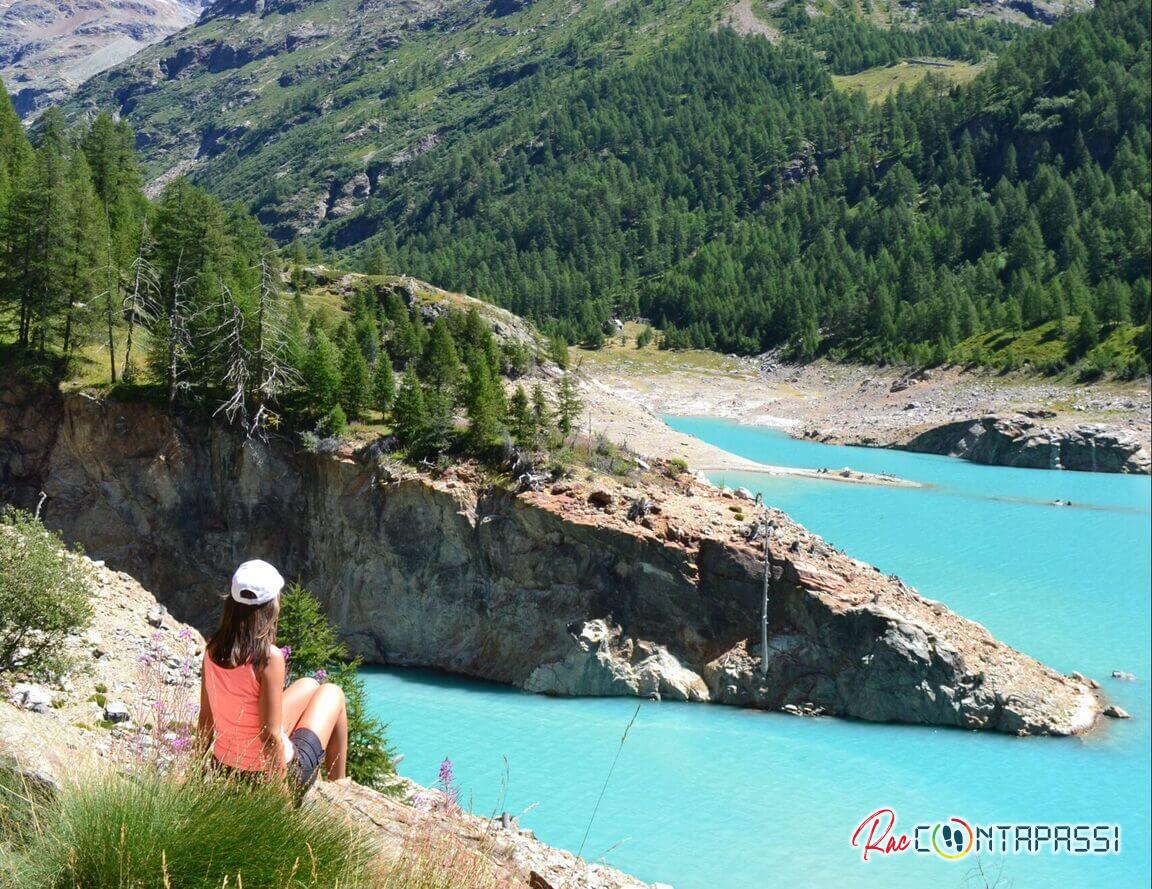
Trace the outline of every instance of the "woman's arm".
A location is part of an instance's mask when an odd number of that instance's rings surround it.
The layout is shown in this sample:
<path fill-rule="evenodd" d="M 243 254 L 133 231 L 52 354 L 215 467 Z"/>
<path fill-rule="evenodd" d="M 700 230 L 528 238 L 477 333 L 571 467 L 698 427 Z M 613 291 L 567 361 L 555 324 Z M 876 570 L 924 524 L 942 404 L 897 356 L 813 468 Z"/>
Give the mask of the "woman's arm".
<path fill-rule="evenodd" d="M 283 728 L 283 693 L 286 671 L 286 666 L 282 653 L 274 648 L 263 668 L 256 671 L 260 686 L 259 704 L 261 720 L 261 736 L 267 761 L 267 770 L 274 773 L 282 772 L 286 764 L 286 749 Z"/>
<path fill-rule="evenodd" d="M 206 753 L 211 747 L 214 733 L 214 718 L 206 688 L 206 679 L 202 670 L 197 738 L 198 748 L 202 753 Z"/>

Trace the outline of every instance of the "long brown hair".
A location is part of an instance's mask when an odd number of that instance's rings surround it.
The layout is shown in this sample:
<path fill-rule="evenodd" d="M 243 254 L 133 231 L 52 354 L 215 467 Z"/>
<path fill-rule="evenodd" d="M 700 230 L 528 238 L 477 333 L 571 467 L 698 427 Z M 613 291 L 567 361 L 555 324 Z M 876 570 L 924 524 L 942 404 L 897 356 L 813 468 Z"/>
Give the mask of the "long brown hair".
<path fill-rule="evenodd" d="M 268 659 L 268 650 L 275 640 L 279 614 L 279 600 L 275 599 L 261 605 L 249 605 L 241 603 L 229 597 L 224 604 L 219 627 L 207 643 L 208 654 L 217 665 L 224 668 L 232 668 L 249 663 L 257 667 L 263 667 Z"/>

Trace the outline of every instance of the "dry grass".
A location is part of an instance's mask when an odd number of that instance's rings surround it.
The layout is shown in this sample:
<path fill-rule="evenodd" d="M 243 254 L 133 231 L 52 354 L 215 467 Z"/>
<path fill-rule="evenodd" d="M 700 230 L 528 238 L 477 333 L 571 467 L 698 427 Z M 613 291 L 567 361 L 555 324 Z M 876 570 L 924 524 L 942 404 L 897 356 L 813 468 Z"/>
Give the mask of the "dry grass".
<path fill-rule="evenodd" d="M 661 350 L 655 340 L 643 349 L 637 349 L 635 341 L 646 325 L 635 322 L 626 322 L 622 331 L 615 333 L 606 339 L 602 349 L 591 350 L 576 346 L 570 348 L 570 367 L 581 367 L 592 372 L 606 372 L 642 376 L 685 371 L 700 371 L 729 373 L 747 370 L 739 360 L 721 353 L 700 349 L 678 350 Z"/>
<path fill-rule="evenodd" d="M 382 865 L 373 889 L 510 889 L 523 884 L 507 873 L 503 873 L 480 851 L 468 847 L 459 840 L 443 833 L 424 830 L 412 834 L 407 838 L 399 857 Z"/>
<path fill-rule="evenodd" d="M 976 64 L 956 61 L 930 60 L 933 64 L 910 60 L 899 62 L 891 66 L 871 68 L 851 75 L 834 75 L 833 80 L 837 88 L 847 91 L 862 90 L 870 101 L 879 102 L 902 86 L 914 86 L 930 74 L 942 77 L 954 83 L 961 84 L 971 81 L 986 67 L 986 63 Z"/>

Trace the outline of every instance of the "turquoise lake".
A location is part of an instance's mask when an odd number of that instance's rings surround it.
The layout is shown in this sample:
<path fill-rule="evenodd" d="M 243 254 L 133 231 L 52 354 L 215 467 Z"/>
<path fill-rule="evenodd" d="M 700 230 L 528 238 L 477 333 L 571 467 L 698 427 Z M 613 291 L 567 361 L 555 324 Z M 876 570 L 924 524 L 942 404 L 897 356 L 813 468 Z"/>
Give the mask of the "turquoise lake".
<path fill-rule="evenodd" d="M 886 472 L 926 484 L 923 488 L 877 487 L 748 473 L 713 473 L 713 482 L 751 488 L 835 545 L 891 573 L 988 628 L 995 636 L 1065 672 L 1077 670 L 1100 680 L 1109 698 L 1133 714 L 1130 721 L 1107 721 L 1088 739 L 1011 738 L 951 730 L 803 718 L 711 706 L 643 702 L 584 847 L 585 858 L 602 859 L 643 879 L 702 889 L 755 886 L 965 887 L 971 884 L 972 856 L 958 862 L 907 853 L 863 861 L 848 840 L 859 822 L 877 808 L 895 809 L 898 831 L 956 816 L 983 824 L 1012 822 L 1119 823 L 1124 849 L 1114 856 L 1022 855 L 984 856 L 983 865 L 1018 889 L 1026 887 L 1146 887 L 1149 883 L 1150 747 L 1150 595 L 1152 587 L 1152 484 L 1142 477 L 983 467 L 948 458 L 796 441 L 777 431 L 700 418 L 665 418 L 676 428 L 743 456 L 774 465 Z M 507 809 L 553 845 L 579 850 L 608 769 L 638 701 L 623 699 L 552 699 L 423 671 L 374 669 L 364 673 L 375 711 L 390 724 L 391 739 L 404 756 L 401 773 L 430 785 L 444 756 L 452 758 L 465 804 L 481 815 Z M 1111 680 L 1114 668 L 1136 673 L 1136 683 Z"/>

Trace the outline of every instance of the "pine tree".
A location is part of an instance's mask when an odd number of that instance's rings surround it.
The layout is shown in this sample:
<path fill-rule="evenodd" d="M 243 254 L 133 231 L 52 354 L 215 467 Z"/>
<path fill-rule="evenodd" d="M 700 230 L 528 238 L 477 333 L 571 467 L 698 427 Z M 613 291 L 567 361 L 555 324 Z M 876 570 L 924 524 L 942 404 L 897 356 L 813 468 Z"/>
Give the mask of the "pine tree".
<path fill-rule="evenodd" d="M 551 338 L 549 342 L 549 356 L 559 367 L 567 369 L 569 360 L 568 343 L 563 336 L 558 335 Z"/>
<path fill-rule="evenodd" d="M 102 287 L 106 300 L 113 300 L 109 288 L 112 284 L 104 273 L 107 261 L 108 231 L 106 218 L 101 210 L 84 153 L 75 150 L 70 161 L 67 176 L 68 232 L 65 311 L 62 351 L 66 357 L 70 355 L 78 339 L 96 319 L 96 303 Z"/>
<path fill-rule="evenodd" d="M 341 353 L 323 330 L 319 330 L 314 335 L 313 342 L 305 359 L 303 371 L 303 386 L 313 413 L 319 416 L 329 413 L 338 403 L 342 383 L 341 370 Z"/>
<path fill-rule="evenodd" d="M 1098 316 L 1104 324 L 1115 326 L 1131 319 L 1131 295 L 1130 288 L 1124 283 L 1115 279 L 1109 279 L 1100 285 L 1096 298 Z"/>
<path fill-rule="evenodd" d="M 1078 325 L 1069 346 L 1069 359 L 1073 361 L 1077 360 L 1085 355 L 1100 343 L 1100 326 L 1096 316 L 1092 309 L 1088 308 L 1080 316 Z"/>
<path fill-rule="evenodd" d="M 353 421 L 359 420 L 370 395 L 370 378 L 368 365 L 357 339 L 353 336 L 348 336 L 343 345 L 341 359 L 341 381 L 339 401 L 349 419 Z"/>
<path fill-rule="evenodd" d="M 453 336 L 443 315 L 433 323 L 430 334 L 421 362 L 420 370 L 422 379 L 438 391 L 443 392 L 455 385 L 459 378 L 460 370 L 460 359 Z"/>
<path fill-rule="evenodd" d="M 207 365 L 206 353 L 217 346 L 212 340 L 194 341 L 195 329 L 211 330 L 211 319 L 203 317 L 220 293 L 222 262 L 228 251 L 225 216 L 218 202 L 182 177 L 166 186 L 157 205 L 154 229 L 154 265 L 157 278 L 157 310 L 149 326 L 151 345 L 150 362 L 156 375 L 163 383 L 167 400 L 172 404 L 180 393 L 190 390 Z"/>
<path fill-rule="evenodd" d="M 402 445 L 410 449 L 419 448 L 425 440 L 428 433 L 429 416 L 422 385 L 411 366 L 405 373 L 395 399 L 393 410 L 393 426 L 395 435 Z"/>
<path fill-rule="evenodd" d="M 366 251 L 362 264 L 365 273 L 374 276 L 384 276 L 389 274 L 391 270 L 391 266 L 387 255 L 382 246 L 376 245 Z"/>
<path fill-rule="evenodd" d="M 505 409 L 502 389 L 483 351 L 474 351 L 470 359 L 468 378 L 465 385 L 464 404 L 469 421 L 468 439 L 474 447 L 482 447 L 495 441 L 501 432 Z"/>
<path fill-rule="evenodd" d="M 537 435 L 536 421 L 527 395 L 522 384 L 517 386 L 509 402 L 508 415 L 508 422 L 509 430 L 515 441 L 523 447 L 535 447 Z"/>
<path fill-rule="evenodd" d="M 552 413 L 542 384 L 538 382 L 533 386 L 531 408 L 533 416 L 536 436 L 539 436 L 552 427 Z"/>
<path fill-rule="evenodd" d="M 373 407 L 386 416 L 391 409 L 396 393 L 395 379 L 390 359 L 385 353 L 378 356 L 373 376 L 371 393 Z"/>
<path fill-rule="evenodd" d="M 422 454 L 439 454 L 445 452 L 450 446 L 454 428 L 453 399 L 448 393 L 431 389 L 424 393 L 428 419 L 420 449 Z"/>
<path fill-rule="evenodd" d="M 584 405 L 573 377 L 571 373 L 565 373 L 560 380 L 557 392 L 557 421 L 560 432 L 566 436 L 572 433 L 575 428 Z"/>

